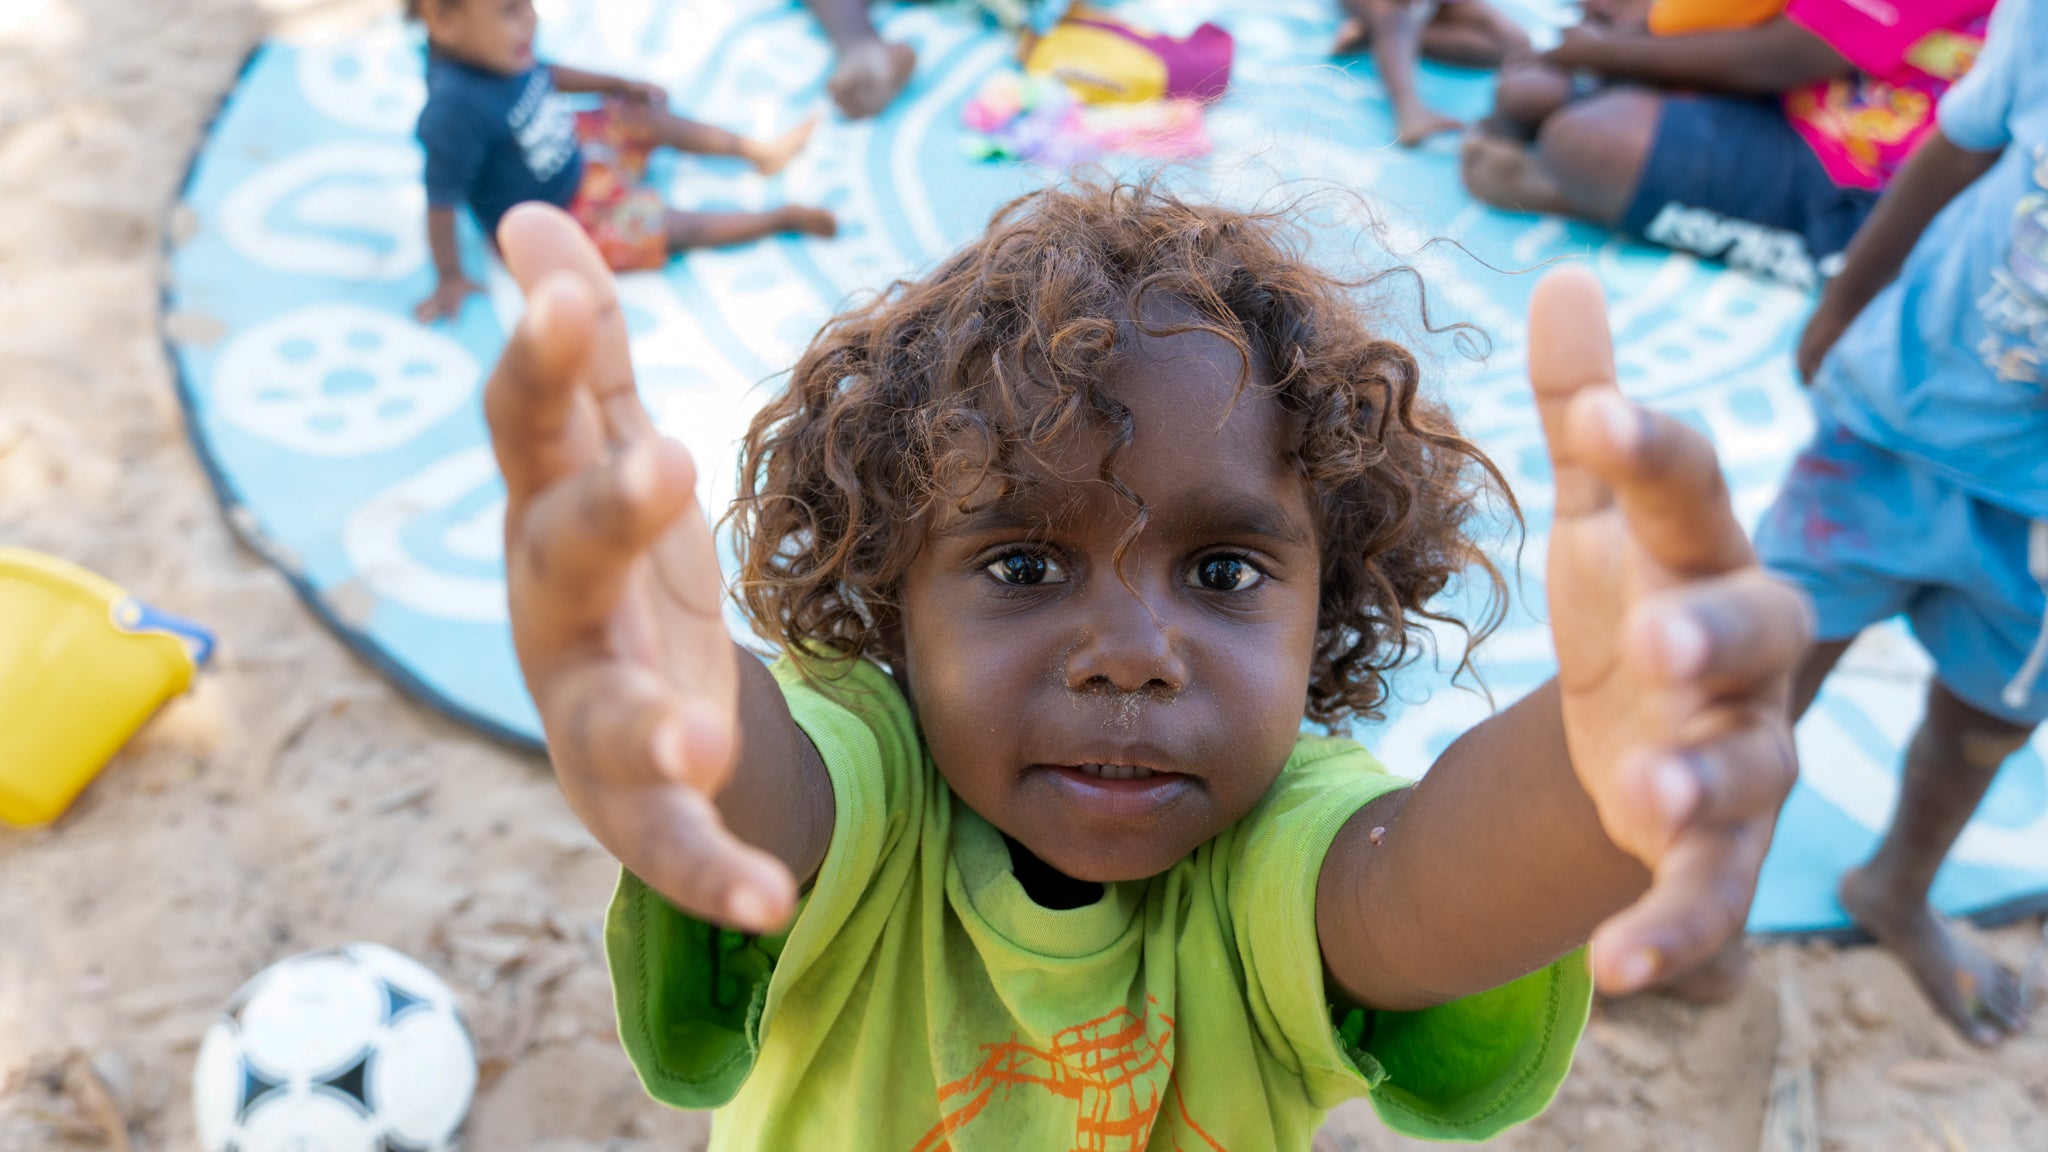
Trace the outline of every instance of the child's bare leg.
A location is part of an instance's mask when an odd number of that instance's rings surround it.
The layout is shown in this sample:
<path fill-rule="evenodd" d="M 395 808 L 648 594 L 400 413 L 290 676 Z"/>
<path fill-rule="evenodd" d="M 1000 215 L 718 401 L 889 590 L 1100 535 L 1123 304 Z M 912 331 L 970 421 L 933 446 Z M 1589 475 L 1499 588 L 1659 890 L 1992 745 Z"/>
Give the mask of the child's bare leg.
<path fill-rule="evenodd" d="M 775 175 L 806 146 L 815 128 L 816 118 L 812 118 L 771 140 L 763 141 L 741 136 L 726 130 L 661 111 L 654 114 L 651 127 L 658 143 L 681 151 L 700 155 L 735 156 L 746 160 L 763 175 Z"/>
<path fill-rule="evenodd" d="M 828 238 L 836 234 L 836 218 L 824 209 L 786 204 L 780 208 L 756 212 L 699 212 L 669 211 L 665 220 L 670 252 L 743 243 L 783 234 L 800 234 Z"/>
<path fill-rule="evenodd" d="M 1838 895 L 1854 920 L 1903 962 L 1938 1009 L 1967 1039 L 1989 1046 L 2025 1027 L 2026 998 L 2020 977 L 1967 938 L 1928 904 L 1928 895 L 1937 870 L 1991 784 L 2001 763 L 2027 741 L 2032 729 L 1989 715 L 1958 699 L 1937 680 L 1929 688 L 1926 715 L 1907 748 L 1901 791 L 1891 825 L 1873 858 L 1844 877 Z"/>
<path fill-rule="evenodd" d="M 1372 56 L 1395 113 L 1398 144 L 1413 148 L 1432 136 L 1461 128 L 1462 123 L 1427 106 L 1420 99 L 1416 85 L 1416 70 L 1422 30 L 1432 18 L 1433 5 L 1426 0 L 1359 0 L 1358 9 L 1371 28 Z"/>
<path fill-rule="evenodd" d="M 1513 20 L 1484 0 L 1458 0 L 1440 4 L 1420 35 L 1420 50 L 1423 57 L 1438 62 L 1471 68 L 1498 68 L 1507 61 L 1529 54 L 1531 43 L 1525 31 Z"/>
<path fill-rule="evenodd" d="M 1506 209 L 1567 215 L 1606 225 L 1617 223 L 1627 208 L 1654 140 L 1661 111 L 1661 96 L 1641 89 L 1616 89 L 1567 106 L 1545 120 L 1533 149 L 1505 139 L 1476 136 L 1466 142 L 1462 170 L 1468 189 L 1480 200 Z"/>
<path fill-rule="evenodd" d="M 828 93 L 846 116 L 857 120 L 870 117 L 885 109 L 906 86 L 914 70 L 917 56 L 909 45 L 883 41 L 868 15 L 867 0 L 806 0 L 833 45 L 838 60 L 827 84 Z"/>
<path fill-rule="evenodd" d="M 1738 934 L 1719 952 L 1703 963 L 1669 978 L 1659 985 L 1659 990 L 1685 1000 L 1700 1003 L 1717 1003 L 1735 995 L 1748 979 L 1750 964 L 1745 938 Z M 1853 641 L 1853 638 L 1818 642 L 1810 647 L 1793 675 L 1790 713 L 1795 723 L 1810 706 L 1828 675 Z"/>
<path fill-rule="evenodd" d="M 1527 60 L 1505 65 L 1496 81 L 1493 113 L 1481 124 L 1487 131 L 1531 141 L 1543 123 L 1571 100 L 1572 79 L 1563 69 L 1535 60 Z"/>

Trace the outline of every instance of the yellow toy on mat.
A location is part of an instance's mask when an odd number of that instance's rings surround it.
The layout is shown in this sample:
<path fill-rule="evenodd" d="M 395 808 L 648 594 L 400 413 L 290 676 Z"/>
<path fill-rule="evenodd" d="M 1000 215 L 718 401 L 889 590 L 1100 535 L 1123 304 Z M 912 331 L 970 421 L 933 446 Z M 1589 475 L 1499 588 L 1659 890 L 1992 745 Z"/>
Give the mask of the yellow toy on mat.
<path fill-rule="evenodd" d="M 213 636 L 194 624 L 151 609 L 108 580 L 68 562 L 25 549 L 0 547 L 0 820 L 17 825 L 36 825 L 56 818 L 139 726 L 165 701 L 183 691 L 213 650 Z"/>

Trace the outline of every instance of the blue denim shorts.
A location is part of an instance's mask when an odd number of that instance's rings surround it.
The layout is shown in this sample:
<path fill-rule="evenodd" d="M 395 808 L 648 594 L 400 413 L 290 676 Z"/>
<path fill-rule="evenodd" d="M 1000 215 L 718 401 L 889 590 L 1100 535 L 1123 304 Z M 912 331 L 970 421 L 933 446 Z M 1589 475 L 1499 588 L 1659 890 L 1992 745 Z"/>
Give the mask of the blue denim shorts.
<path fill-rule="evenodd" d="M 2048 719 L 2048 690 L 2037 684 L 2016 704 L 2003 698 L 2043 631 L 2044 591 L 2029 567 L 2030 520 L 2020 513 L 1986 502 L 1925 465 L 1879 448 L 1853 435 L 1821 411 L 1815 439 L 1800 455 L 1757 531 L 1756 546 L 1763 565 L 1804 588 L 1816 602 L 1819 641 L 1846 640 L 1870 625 L 1902 613 L 1936 666 L 1937 676 L 1959 699 L 1991 715 L 2030 726 Z"/>
<path fill-rule="evenodd" d="M 1802 287 L 1815 286 L 1832 268 L 1878 199 L 1878 192 L 1836 185 L 1808 144 L 1794 131 L 1775 99 L 1675 94 L 1663 99 L 1657 129 L 1634 193 L 1621 221 L 1623 227 L 1656 243 L 1701 255 Z"/>

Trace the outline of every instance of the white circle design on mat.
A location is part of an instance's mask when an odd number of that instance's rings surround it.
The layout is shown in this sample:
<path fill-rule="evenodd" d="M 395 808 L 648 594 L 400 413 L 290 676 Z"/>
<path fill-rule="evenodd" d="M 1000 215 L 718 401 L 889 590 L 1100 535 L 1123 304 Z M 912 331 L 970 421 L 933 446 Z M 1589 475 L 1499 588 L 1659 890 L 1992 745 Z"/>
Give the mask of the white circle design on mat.
<path fill-rule="evenodd" d="M 419 270 L 426 257 L 421 153 L 413 144 L 344 144 L 319 145 L 262 168 L 230 192 L 217 216 L 227 242 L 242 257 L 259 266 L 287 273 L 346 280 L 401 279 Z"/>
<path fill-rule="evenodd" d="M 299 49 L 296 73 L 301 93 L 320 114 L 337 123 L 373 132 L 410 134 L 425 100 L 425 87 L 420 45 L 403 25 L 394 20 L 358 36 L 327 42 L 306 44 Z"/>
<path fill-rule="evenodd" d="M 348 517 L 342 543 L 353 567 L 381 598 L 431 616 L 474 622 L 499 624 L 508 618 L 503 578 L 475 576 L 439 568 L 407 547 L 407 529 L 421 519 L 436 514 L 465 499 L 482 486 L 496 483 L 498 474 L 489 447 L 475 447 L 461 451 L 380 492 Z M 499 500 L 490 510 L 451 526 L 442 536 L 442 546 L 457 555 L 475 551 L 479 520 L 493 515 L 502 533 L 503 503 Z"/>
<path fill-rule="evenodd" d="M 295 311 L 251 329 L 226 346 L 214 370 L 214 402 L 223 416 L 238 427 L 281 446 L 321 457 L 350 457 L 384 451 L 404 443 L 460 407 L 474 392 L 481 372 L 474 356 L 454 341 L 405 320 L 351 305 L 321 305 Z"/>

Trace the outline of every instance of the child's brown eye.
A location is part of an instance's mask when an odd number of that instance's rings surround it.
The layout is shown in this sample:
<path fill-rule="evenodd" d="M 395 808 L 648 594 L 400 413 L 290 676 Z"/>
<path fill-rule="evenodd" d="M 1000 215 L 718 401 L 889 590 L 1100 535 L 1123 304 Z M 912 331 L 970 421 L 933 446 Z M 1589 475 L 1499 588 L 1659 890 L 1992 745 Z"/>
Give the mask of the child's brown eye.
<path fill-rule="evenodd" d="M 1263 574 L 1241 557 L 1226 555 L 1215 555 L 1197 562 L 1189 572 L 1188 583 L 1206 590 L 1226 592 L 1241 591 L 1253 586 L 1264 578 Z"/>
<path fill-rule="evenodd" d="M 1001 583 L 1014 586 L 1030 586 L 1046 583 L 1064 582 L 1064 574 L 1057 563 L 1039 553 L 1015 552 L 1004 555 L 984 568 Z"/>

